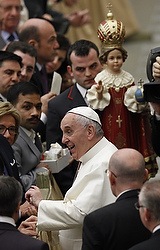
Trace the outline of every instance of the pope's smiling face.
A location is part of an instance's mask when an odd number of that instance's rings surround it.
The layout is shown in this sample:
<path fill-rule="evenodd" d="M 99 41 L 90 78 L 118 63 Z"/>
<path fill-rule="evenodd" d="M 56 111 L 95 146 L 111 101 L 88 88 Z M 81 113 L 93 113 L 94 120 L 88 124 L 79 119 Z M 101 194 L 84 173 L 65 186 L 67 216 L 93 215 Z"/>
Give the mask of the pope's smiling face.
<path fill-rule="evenodd" d="M 62 142 L 67 145 L 67 146 L 70 150 L 70 152 L 75 160 L 79 160 L 88 150 L 89 148 L 88 133 L 88 129 L 86 126 L 85 128 L 77 122 L 76 115 L 72 113 L 68 113 L 62 120 L 61 124 L 61 128 L 63 132 L 63 135 Z"/>

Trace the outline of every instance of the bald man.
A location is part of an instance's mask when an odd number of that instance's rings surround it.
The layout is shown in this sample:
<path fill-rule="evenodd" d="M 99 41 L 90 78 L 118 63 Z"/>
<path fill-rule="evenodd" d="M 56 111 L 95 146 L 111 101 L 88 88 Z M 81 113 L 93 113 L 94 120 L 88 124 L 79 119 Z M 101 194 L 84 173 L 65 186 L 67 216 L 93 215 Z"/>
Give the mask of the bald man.
<path fill-rule="evenodd" d="M 27 42 L 33 46 L 34 46 L 37 52 L 37 61 L 36 65 L 35 72 L 32 77 L 32 82 L 40 88 L 41 95 L 43 95 L 49 92 L 49 88 L 48 83 L 45 78 L 46 74 L 46 70 L 45 69 L 44 64 L 53 60 L 56 54 L 56 49 L 60 47 L 57 41 L 57 36 L 54 27 L 47 21 L 42 19 L 36 18 L 32 18 L 28 20 L 27 20 L 21 28 L 19 34 L 19 40 L 25 42 Z"/>
<path fill-rule="evenodd" d="M 39 88 L 40 94 L 44 98 L 41 98 L 42 104 L 42 111 L 41 120 L 36 130 L 41 136 L 42 142 L 46 140 L 46 127 L 48 107 L 48 101 L 52 99 L 55 95 L 55 93 L 50 92 L 50 86 L 49 86 L 45 67 L 45 63 L 52 61 L 56 55 L 56 49 L 60 47 L 57 41 L 57 36 L 54 28 L 52 24 L 45 20 L 37 18 L 32 18 L 28 20 L 27 20 L 21 28 L 19 34 L 19 40 L 24 42 L 28 42 L 30 44 L 36 49 L 37 53 L 37 60 L 34 74 L 32 75 L 31 82 Z"/>
<path fill-rule="evenodd" d="M 109 175 L 110 183 L 111 188 L 112 192 L 117 198 L 116 202 L 95 211 L 86 216 L 84 220 L 83 231 L 83 243 L 82 250 L 93 250 L 106 249 L 110 250 L 112 249 L 117 250 L 121 249 L 126 250 L 130 247 L 140 242 L 149 238 L 151 234 L 143 225 L 140 218 L 139 213 L 136 209 L 134 205 L 138 200 L 138 194 L 143 184 L 146 180 L 149 172 L 145 168 L 145 164 L 143 156 L 137 151 L 133 149 L 128 148 L 124 148 L 119 150 L 114 153 L 110 159 L 109 164 L 109 170 L 107 171 Z"/>

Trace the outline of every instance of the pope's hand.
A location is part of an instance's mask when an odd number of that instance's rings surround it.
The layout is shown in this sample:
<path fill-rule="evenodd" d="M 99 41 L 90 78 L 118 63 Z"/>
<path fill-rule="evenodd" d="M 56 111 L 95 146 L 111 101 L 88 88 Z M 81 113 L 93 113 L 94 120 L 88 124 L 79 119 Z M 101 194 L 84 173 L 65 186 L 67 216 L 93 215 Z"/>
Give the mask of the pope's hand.
<path fill-rule="evenodd" d="M 37 186 L 31 186 L 31 188 L 26 192 L 25 197 L 28 202 L 38 208 L 40 201 L 43 200 L 43 197 L 40 190 Z"/>

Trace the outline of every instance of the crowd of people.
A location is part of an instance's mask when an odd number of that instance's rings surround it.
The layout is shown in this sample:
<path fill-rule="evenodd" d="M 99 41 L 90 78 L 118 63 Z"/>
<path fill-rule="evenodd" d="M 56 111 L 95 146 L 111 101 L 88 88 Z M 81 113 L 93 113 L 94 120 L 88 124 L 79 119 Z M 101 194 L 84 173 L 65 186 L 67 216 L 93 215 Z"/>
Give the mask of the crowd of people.
<path fill-rule="evenodd" d="M 123 23 L 113 18 L 110 4 L 107 17 L 98 27 L 98 38 L 101 45 L 101 49 L 90 39 L 79 39 L 72 43 L 65 35 L 70 26 L 76 28 L 91 22 L 90 14 L 88 9 L 72 12 L 66 16 L 54 8 L 57 1 L 38 0 L 32 1 L 9 0 L 5 1 L 0 0 L 0 17 L 1 21 L 0 52 L 0 200 L 0 237 L 2 250 L 38 249 L 49 250 L 59 250 L 140 249 L 159 249 L 160 237 L 160 181 L 154 180 L 158 170 L 156 162 L 156 155 L 160 156 L 160 131 L 159 127 L 160 119 L 160 103 L 150 102 L 154 112 L 151 117 L 148 102 L 136 103 L 135 96 L 137 86 L 132 75 L 121 68 L 127 57 L 127 51 L 122 47 L 126 35 Z M 47 163 L 42 161 L 45 151 L 50 149 L 51 145 L 57 143 L 64 149 L 68 147 L 71 157 L 67 166 L 57 173 L 53 173 Z M 153 76 L 155 80 L 160 82 L 160 60 L 158 56 L 153 66 Z M 62 0 L 69 8 L 78 2 L 78 0 Z M 42 186 L 47 189 L 51 185 L 53 192 L 46 197 L 42 190 Z M 38 185 L 37 176 L 41 173 L 42 185 Z M 26 17 L 22 21 L 22 13 Z M 46 178 L 44 172 L 51 177 Z"/>

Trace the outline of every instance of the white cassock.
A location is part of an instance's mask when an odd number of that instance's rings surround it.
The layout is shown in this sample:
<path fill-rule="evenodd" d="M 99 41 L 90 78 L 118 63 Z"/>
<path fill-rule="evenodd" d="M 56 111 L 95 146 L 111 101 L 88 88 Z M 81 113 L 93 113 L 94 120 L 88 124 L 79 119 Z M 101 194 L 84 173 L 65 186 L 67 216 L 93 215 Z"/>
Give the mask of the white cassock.
<path fill-rule="evenodd" d="M 60 241 L 61 249 L 66 250 L 80 250 L 82 245 L 82 228 L 84 217 L 91 212 L 99 208 L 111 203 L 115 201 L 115 197 L 113 195 L 111 191 L 109 182 L 109 178 L 105 172 L 108 168 L 108 164 L 111 156 L 117 149 L 115 146 L 104 137 L 84 155 L 79 159 L 82 163 L 80 169 L 72 187 L 68 190 L 65 196 L 63 201 L 58 201 L 42 200 L 39 205 L 38 212 L 38 229 L 41 231 L 55 231 L 59 230 L 59 237 Z"/>

